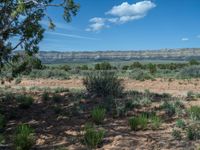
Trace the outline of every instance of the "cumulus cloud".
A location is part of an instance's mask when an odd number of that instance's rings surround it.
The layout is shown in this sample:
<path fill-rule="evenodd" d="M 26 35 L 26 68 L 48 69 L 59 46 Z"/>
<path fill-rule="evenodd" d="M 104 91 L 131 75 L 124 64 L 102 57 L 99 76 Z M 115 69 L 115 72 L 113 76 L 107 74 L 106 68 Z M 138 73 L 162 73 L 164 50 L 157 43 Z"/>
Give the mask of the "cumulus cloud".
<path fill-rule="evenodd" d="M 140 1 L 142 2 L 138 2 L 134 4 L 129 4 L 128 2 L 124 2 L 120 5 L 118 6 L 114 6 L 111 10 L 106 13 L 106 14 L 116 16 L 120 18 L 119 21 L 122 21 L 122 23 L 126 23 L 125 22 L 134 20 L 139 19 L 145 17 L 148 12 L 149 11 L 157 6 L 152 2 L 150 1 Z"/>
<path fill-rule="evenodd" d="M 107 28 L 110 26 L 106 25 L 106 19 L 105 18 L 95 17 L 91 19 L 90 20 L 89 22 L 91 23 L 87 29 L 85 30 L 88 31 L 95 31 L 96 32 L 103 29 L 103 28 Z"/>
<path fill-rule="evenodd" d="M 180 40 L 185 41 L 189 41 L 189 38 L 183 38 Z"/>
<path fill-rule="evenodd" d="M 91 23 L 87 29 L 85 30 L 90 31 L 97 31 L 101 30 L 110 26 L 110 24 L 123 24 L 127 22 L 135 20 L 140 19 L 146 16 L 148 12 L 152 9 L 156 7 L 156 4 L 148 0 L 146 0 L 132 4 L 127 3 L 129 2 L 124 2 L 121 4 L 117 6 L 114 6 L 112 9 L 105 13 L 108 17 L 108 15 L 112 17 L 99 18 L 97 17 L 90 19 L 89 23 L 90 22 Z"/>

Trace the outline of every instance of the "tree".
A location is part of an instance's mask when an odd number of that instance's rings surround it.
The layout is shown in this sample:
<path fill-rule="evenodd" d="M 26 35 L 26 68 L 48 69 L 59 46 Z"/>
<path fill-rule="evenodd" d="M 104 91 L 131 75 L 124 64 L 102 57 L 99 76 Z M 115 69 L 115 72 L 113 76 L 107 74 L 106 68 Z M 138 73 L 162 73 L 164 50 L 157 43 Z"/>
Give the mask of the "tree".
<path fill-rule="evenodd" d="M 52 20 L 47 13 L 47 9 L 50 7 L 57 7 L 63 9 L 63 17 L 66 22 L 71 22 L 72 16 L 76 15 L 79 8 L 79 5 L 74 2 L 74 0 L 60 0 L 59 3 L 55 3 L 55 0 L 0 0 L 0 58 L 0 73 L 5 66 L 9 66 L 13 68 L 13 64 L 19 61 L 23 63 L 23 59 L 21 59 L 21 54 L 15 52 L 15 50 L 22 50 L 24 56 L 31 56 L 38 52 L 39 49 L 38 44 L 42 40 L 44 32 L 45 31 L 41 24 L 41 20 L 46 17 L 49 21 L 49 28 L 54 29 L 55 26 Z M 22 67 L 25 68 L 27 67 Z"/>
<path fill-rule="evenodd" d="M 191 59 L 189 62 L 190 65 L 199 65 L 199 62 L 195 59 Z"/>
<path fill-rule="evenodd" d="M 95 70 L 111 70 L 112 68 L 111 64 L 108 62 L 101 62 L 103 63 L 98 64 L 100 63 L 96 64 L 95 65 Z"/>
<path fill-rule="evenodd" d="M 155 64 L 149 63 L 148 66 L 149 70 L 151 74 L 155 74 L 157 70 L 157 68 Z"/>

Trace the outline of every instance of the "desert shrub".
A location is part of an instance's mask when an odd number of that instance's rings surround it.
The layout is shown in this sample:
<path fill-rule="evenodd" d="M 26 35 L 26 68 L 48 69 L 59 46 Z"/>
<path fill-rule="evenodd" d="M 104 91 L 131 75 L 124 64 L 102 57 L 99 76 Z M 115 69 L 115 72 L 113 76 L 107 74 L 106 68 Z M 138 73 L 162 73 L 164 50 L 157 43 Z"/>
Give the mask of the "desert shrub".
<path fill-rule="evenodd" d="M 94 73 L 89 74 L 83 79 L 83 83 L 85 86 L 87 91 L 91 94 L 96 96 L 105 97 L 110 96 L 117 97 L 121 96 L 123 91 L 123 87 L 120 78 L 119 80 L 114 72 L 103 71 L 99 71 Z"/>
<path fill-rule="evenodd" d="M 68 65 L 64 65 L 60 67 L 62 68 L 61 69 L 65 70 L 66 71 L 70 71 L 71 69 L 72 68 Z"/>
<path fill-rule="evenodd" d="M 149 106 L 147 105 L 151 104 L 151 102 L 152 102 L 150 98 L 146 96 L 144 96 L 140 101 L 140 105 L 143 106 Z"/>
<path fill-rule="evenodd" d="M 17 128 L 16 134 L 14 138 L 14 146 L 16 150 L 30 150 L 34 144 L 35 140 L 34 142 L 34 132 L 32 128 L 28 125 L 22 124 L 23 125 L 19 125 Z"/>
<path fill-rule="evenodd" d="M 147 116 L 145 115 L 141 115 L 137 117 L 131 117 L 129 120 L 129 125 L 131 128 L 131 130 L 135 130 L 142 129 L 143 130 L 147 128 L 148 120 Z"/>
<path fill-rule="evenodd" d="M 148 66 L 149 71 L 151 74 L 155 74 L 157 70 L 157 68 L 155 64 L 149 63 Z"/>
<path fill-rule="evenodd" d="M 179 119 L 176 121 L 176 127 L 183 129 L 186 127 L 186 123 L 183 121 L 185 120 Z"/>
<path fill-rule="evenodd" d="M 151 125 L 153 130 L 157 129 L 161 126 L 162 122 L 161 118 L 155 115 L 150 118 L 151 122 Z"/>
<path fill-rule="evenodd" d="M 34 69 L 34 71 L 33 69 L 29 75 L 29 77 L 34 79 L 37 78 L 44 78 L 44 79 L 48 78 L 52 78 L 55 79 L 53 78 L 60 79 L 69 79 L 70 77 L 69 78 L 69 73 L 63 70 L 57 69 L 50 69 L 38 70 Z"/>
<path fill-rule="evenodd" d="M 190 65 L 199 65 L 200 63 L 195 59 L 191 59 L 189 62 Z"/>
<path fill-rule="evenodd" d="M 141 70 L 143 67 L 143 65 L 139 62 L 135 62 L 131 64 L 129 68 L 132 69 L 140 68 Z"/>
<path fill-rule="evenodd" d="M 128 65 L 124 65 L 122 68 L 122 70 L 128 70 L 129 68 L 129 66 Z"/>
<path fill-rule="evenodd" d="M 90 148 L 97 148 L 97 147 L 103 140 L 105 132 L 102 130 L 98 130 L 91 126 L 86 125 L 85 129 L 84 140 L 85 144 Z"/>
<path fill-rule="evenodd" d="M 91 113 L 92 119 L 96 124 L 101 124 L 103 121 L 105 117 L 106 111 L 105 109 L 100 107 L 97 107 L 93 109 Z"/>
<path fill-rule="evenodd" d="M 54 89 L 55 93 L 56 93 L 69 92 L 69 89 L 67 88 L 62 87 L 58 87 Z"/>
<path fill-rule="evenodd" d="M 89 70 L 89 67 L 85 64 L 81 66 L 80 65 L 80 70 Z"/>
<path fill-rule="evenodd" d="M 4 115 L 0 114 L 0 133 L 2 131 L 6 124 L 6 120 Z"/>
<path fill-rule="evenodd" d="M 11 92 L 5 92 L 3 99 L 6 103 L 7 102 L 11 101 L 15 99 L 15 95 Z"/>
<path fill-rule="evenodd" d="M 178 140 L 182 140 L 180 139 L 182 138 L 181 131 L 174 129 L 173 128 L 172 135 L 174 138 L 174 139 Z"/>
<path fill-rule="evenodd" d="M 191 106 L 191 108 L 189 108 L 188 112 L 191 119 L 195 121 L 200 121 L 200 106 Z"/>
<path fill-rule="evenodd" d="M 139 80 L 140 81 L 151 80 L 155 79 L 147 72 L 142 70 L 140 70 L 136 69 L 138 70 L 133 70 L 132 74 L 131 72 L 129 76 L 131 79 Z"/>
<path fill-rule="evenodd" d="M 59 94 L 54 93 L 52 97 L 52 100 L 57 103 L 61 102 L 63 99 L 63 97 Z"/>
<path fill-rule="evenodd" d="M 195 99 L 196 97 L 195 93 L 191 91 L 189 91 L 188 90 L 186 99 L 190 101 Z"/>
<path fill-rule="evenodd" d="M 198 123 L 198 125 L 194 124 L 195 125 L 190 125 L 187 129 L 186 131 L 186 135 L 189 140 L 199 140 L 200 138 L 200 128 Z"/>
<path fill-rule="evenodd" d="M 22 95 L 20 95 L 16 97 L 16 101 L 18 102 L 20 108 L 25 109 L 26 109 L 30 108 L 33 103 L 34 99 L 30 96 Z"/>
<path fill-rule="evenodd" d="M 42 98 L 42 101 L 48 101 L 50 99 L 49 94 L 49 93 L 45 91 L 46 92 L 43 92 L 42 96 L 41 100 Z"/>
<path fill-rule="evenodd" d="M 176 112 L 176 108 L 173 103 L 172 103 L 165 101 L 161 106 L 161 108 L 165 110 L 165 112 L 169 117 L 173 116 Z"/>
<path fill-rule="evenodd" d="M 112 68 L 111 64 L 107 62 L 103 62 L 101 63 L 95 64 L 95 70 L 111 70 Z"/>
<path fill-rule="evenodd" d="M 190 78 L 199 78 L 200 76 L 200 66 L 190 66 L 188 67 L 187 67 L 181 70 L 179 74 L 176 76 L 179 78 L 185 79 Z"/>
<path fill-rule="evenodd" d="M 22 79 L 23 78 L 19 77 L 15 79 L 15 83 L 16 85 L 21 83 Z"/>

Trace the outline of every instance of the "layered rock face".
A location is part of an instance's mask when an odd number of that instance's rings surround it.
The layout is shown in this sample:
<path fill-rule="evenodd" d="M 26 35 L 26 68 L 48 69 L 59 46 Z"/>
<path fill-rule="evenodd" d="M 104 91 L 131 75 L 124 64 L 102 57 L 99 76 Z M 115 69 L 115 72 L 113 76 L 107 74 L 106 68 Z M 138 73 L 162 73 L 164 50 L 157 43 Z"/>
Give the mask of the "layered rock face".
<path fill-rule="evenodd" d="M 104 61 L 122 60 L 126 61 L 127 60 L 157 60 L 187 60 L 193 58 L 199 59 L 200 57 L 200 47 L 199 49 L 195 48 L 190 48 L 186 49 L 170 49 L 156 50 L 136 51 L 109 51 L 81 52 L 66 52 L 46 51 L 40 51 L 38 55 L 39 58 L 45 63 L 55 63 L 74 62 L 91 61 L 106 60 Z"/>

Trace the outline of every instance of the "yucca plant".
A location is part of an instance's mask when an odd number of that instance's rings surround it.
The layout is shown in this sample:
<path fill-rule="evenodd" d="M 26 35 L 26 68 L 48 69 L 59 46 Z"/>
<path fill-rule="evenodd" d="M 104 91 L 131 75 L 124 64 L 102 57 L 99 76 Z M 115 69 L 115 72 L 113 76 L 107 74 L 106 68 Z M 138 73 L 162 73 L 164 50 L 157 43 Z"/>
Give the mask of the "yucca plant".
<path fill-rule="evenodd" d="M 97 107 L 93 109 L 91 113 L 92 119 L 96 124 L 101 124 L 104 120 L 106 112 L 106 110 L 105 109 L 100 107 Z"/>
<path fill-rule="evenodd" d="M 98 130 L 91 126 L 88 126 L 86 125 L 84 137 L 84 141 L 87 146 L 92 149 L 93 148 L 97 148 L 97 147 L 103 140 L 105 132 L 102 130 Z"/>
<path fill-rule="evenodd" d="M 151 119 L 151 125 L 153 130 L 158 129 L 161 125 L 162 121 L 160 117 L 156 116 L 152 116 Z"/>
<path fill-rule="evenodd" d="M 186 127 L 186 123 L 183 121 L 185 120 L 179 119 L 176 121 L 176 127 L 183 129 Z"/>
<path fill-rule="evenodd" d="M 135 130 L 135 132 L 138 128 L 139 122 L 138 123 L 138 118 L 134 117 L 131 117 L 129 120 L 129 125 L 131 128 L 131 130 Z"/>
<path fill-rule="evenodd" d="M 195 121 L 200 121 L 200 106 L 192 106 L 188 111 L 190 118 Z"/>
<path fill-rule="evenodd" d="M 141 115 L 137 117 L 131 117 L 129 120 L 129 124 L 131 128 L 131 130 L 135 130 L 142 129 L 143 130 L 147 128 L 148 120 L 147 116 L 145 115 Z"/>
<path fill-rule="evenodd" d="M 14 138 L 14 146 L 16 150 L 30 150 L 34 144 L 34 132 L 32 128 L 28 125 L 24 124 L 20 125 L 17 128 L 16 134 Z"/>

